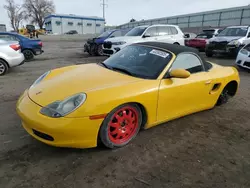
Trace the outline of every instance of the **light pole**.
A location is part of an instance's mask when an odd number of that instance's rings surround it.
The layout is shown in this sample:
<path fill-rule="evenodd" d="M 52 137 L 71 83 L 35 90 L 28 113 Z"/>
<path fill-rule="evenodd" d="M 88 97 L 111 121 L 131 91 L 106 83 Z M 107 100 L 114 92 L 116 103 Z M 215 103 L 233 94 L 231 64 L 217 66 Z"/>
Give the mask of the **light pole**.
<path fill-rule="evenodd" d="M 102 1 L 101 5 L 103 8 L 103 18 L 105 21 L 105 9 L 108 5 L 105 0 L 100 0 Z M 105 22 L 106 24 L 106 21 Z"/>

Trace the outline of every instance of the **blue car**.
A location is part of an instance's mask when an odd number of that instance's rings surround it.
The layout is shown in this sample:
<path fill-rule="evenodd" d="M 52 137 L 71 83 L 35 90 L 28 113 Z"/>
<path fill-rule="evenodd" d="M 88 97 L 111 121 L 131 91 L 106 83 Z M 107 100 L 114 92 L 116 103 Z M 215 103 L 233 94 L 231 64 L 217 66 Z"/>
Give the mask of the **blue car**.
<path fill-rule="evenodd" d="M 24 36 L 17 33 L 7 32 L 0 32 L 0 39 L 4 40 L 13 41 L 19 41 L 20 47 L 21 45 L 21 50 L 24 55 L 26 61 L 29 61 L 33 59 L 35 55 L 39 55 L 43 53 L 44 51 L 42 50 L 43 44 L 41 40 L 39 39 L 30 39 Z"/>
<path fill-rule="evenodd" d="M 86 44 L 84 46 L 84 52 L 87 52 L 91 55 L 99 55 L 99 56 L 103 55 L 102 48 L 102 46 L 105 40 L 109 38 L 111 38 L 123 36 L 130 30 L 126 29 L 122 30 L 116 29 L 112 30 L 110 30 L 103 33 L 98 37 L 96 38 L 88 39 Z"/>

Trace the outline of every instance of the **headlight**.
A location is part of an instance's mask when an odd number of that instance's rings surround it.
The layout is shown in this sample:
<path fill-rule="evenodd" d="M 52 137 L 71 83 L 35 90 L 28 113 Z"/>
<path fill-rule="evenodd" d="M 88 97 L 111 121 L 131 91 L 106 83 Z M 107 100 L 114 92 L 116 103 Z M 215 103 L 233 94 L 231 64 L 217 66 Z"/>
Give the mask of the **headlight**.
<path fill-rule="evenodd" d="M 81 106 L 85 101 L 87 97 L 85 93 L 80 93 L 67 98 L 65 100 L 61 101 L 56 101 L 44 107 L 40 110 L 40 113 L 46 116 L 54 118 L 59 118 L 67 115 L 71 113 Z"/>
<path fill-rule="evenodd" d="M 125 41 L 120 41 L 122 42 L 114 42 L 111 44 L 116 45 L 122 45 L 126 43 Z"/>
<path fill-rule="evenodd" d="M 243 49 L 239 52 L 245 55 L 248 55 L 248 51 L 244 49 Z"/>
<path fill-rule="evenodd" d="M 227 45 L 236 45 L 234 46 L 238 47 L 242 44 L 237 40 L 234 40 L 228 43 L 230 44 Z"/>
<path fill-rule="evenodd" d="M 32 87 L 36 85 L 42 81 L 51 71 L 49 71 L 47 72 L 42 75 L 33 83 L 31 87 Z"/>

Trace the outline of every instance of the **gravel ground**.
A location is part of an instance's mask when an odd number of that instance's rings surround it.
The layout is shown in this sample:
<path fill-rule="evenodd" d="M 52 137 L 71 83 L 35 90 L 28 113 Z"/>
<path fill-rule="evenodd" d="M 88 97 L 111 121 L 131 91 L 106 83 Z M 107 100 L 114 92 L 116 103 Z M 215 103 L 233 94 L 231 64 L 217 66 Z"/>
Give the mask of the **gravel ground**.
<path fill-rule="evenodd" d="M 15 105 L 20 94 L 33 83 L 36 78 L 46 71 L 55 68 L 73 64 L 97 62 L 102 61 L 104 57 L 90 57 L 82 52 L 83 41 L 72 40 L 51 40 L 47 38 L 44 43 L 45 53 L 34 60 L 22 66 L 11 69 L 9 74 L 0 78 L 0 181 L 0 188 L 26 187 L 31 188 L 53 187 L 58 188 L 80 187 L 93 188 L 106 187 L 110 188 L 143 187 L 153 187 L 157 188 L 166 187 L 176 188 L 183 187 L 197 188 L 204 187 L 223 188 L 250 187 L 250 122 L 249 118 L 250 96 L 250 73 L 244 70 L 240 70 L 241 82 L 239 93 L 226 105 L 207 111 L 195 114 L 166 123 L 146 131 L 142 131 L 132 143 L 125 147 L 114 151 L 103 148 L 83 149 L 66 149 L 50 147 L 31 138 L 23 129 L 20 124 L 20 120 L 15 111 Z M 227 59 L 220 57 L 209 60 L 222 65 L 233 65 L 235 59 Z"/>

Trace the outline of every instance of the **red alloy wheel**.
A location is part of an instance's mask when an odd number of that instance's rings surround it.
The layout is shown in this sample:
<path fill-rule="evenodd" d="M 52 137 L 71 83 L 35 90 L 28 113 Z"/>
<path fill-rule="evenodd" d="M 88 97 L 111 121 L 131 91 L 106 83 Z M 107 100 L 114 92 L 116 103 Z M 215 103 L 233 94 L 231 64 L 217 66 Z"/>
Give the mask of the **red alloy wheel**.
<path fill-rule="evenodd" d="M 139 114 L 137 109 L 132 106 L 125 106 L 115 112 L 112 116 L 108 124 L 108 136 L 110 140 L 113 144 L 120 145 L 125 143 L 131 139 L 137 132 L 137 130 L 139 126 Z"/>

